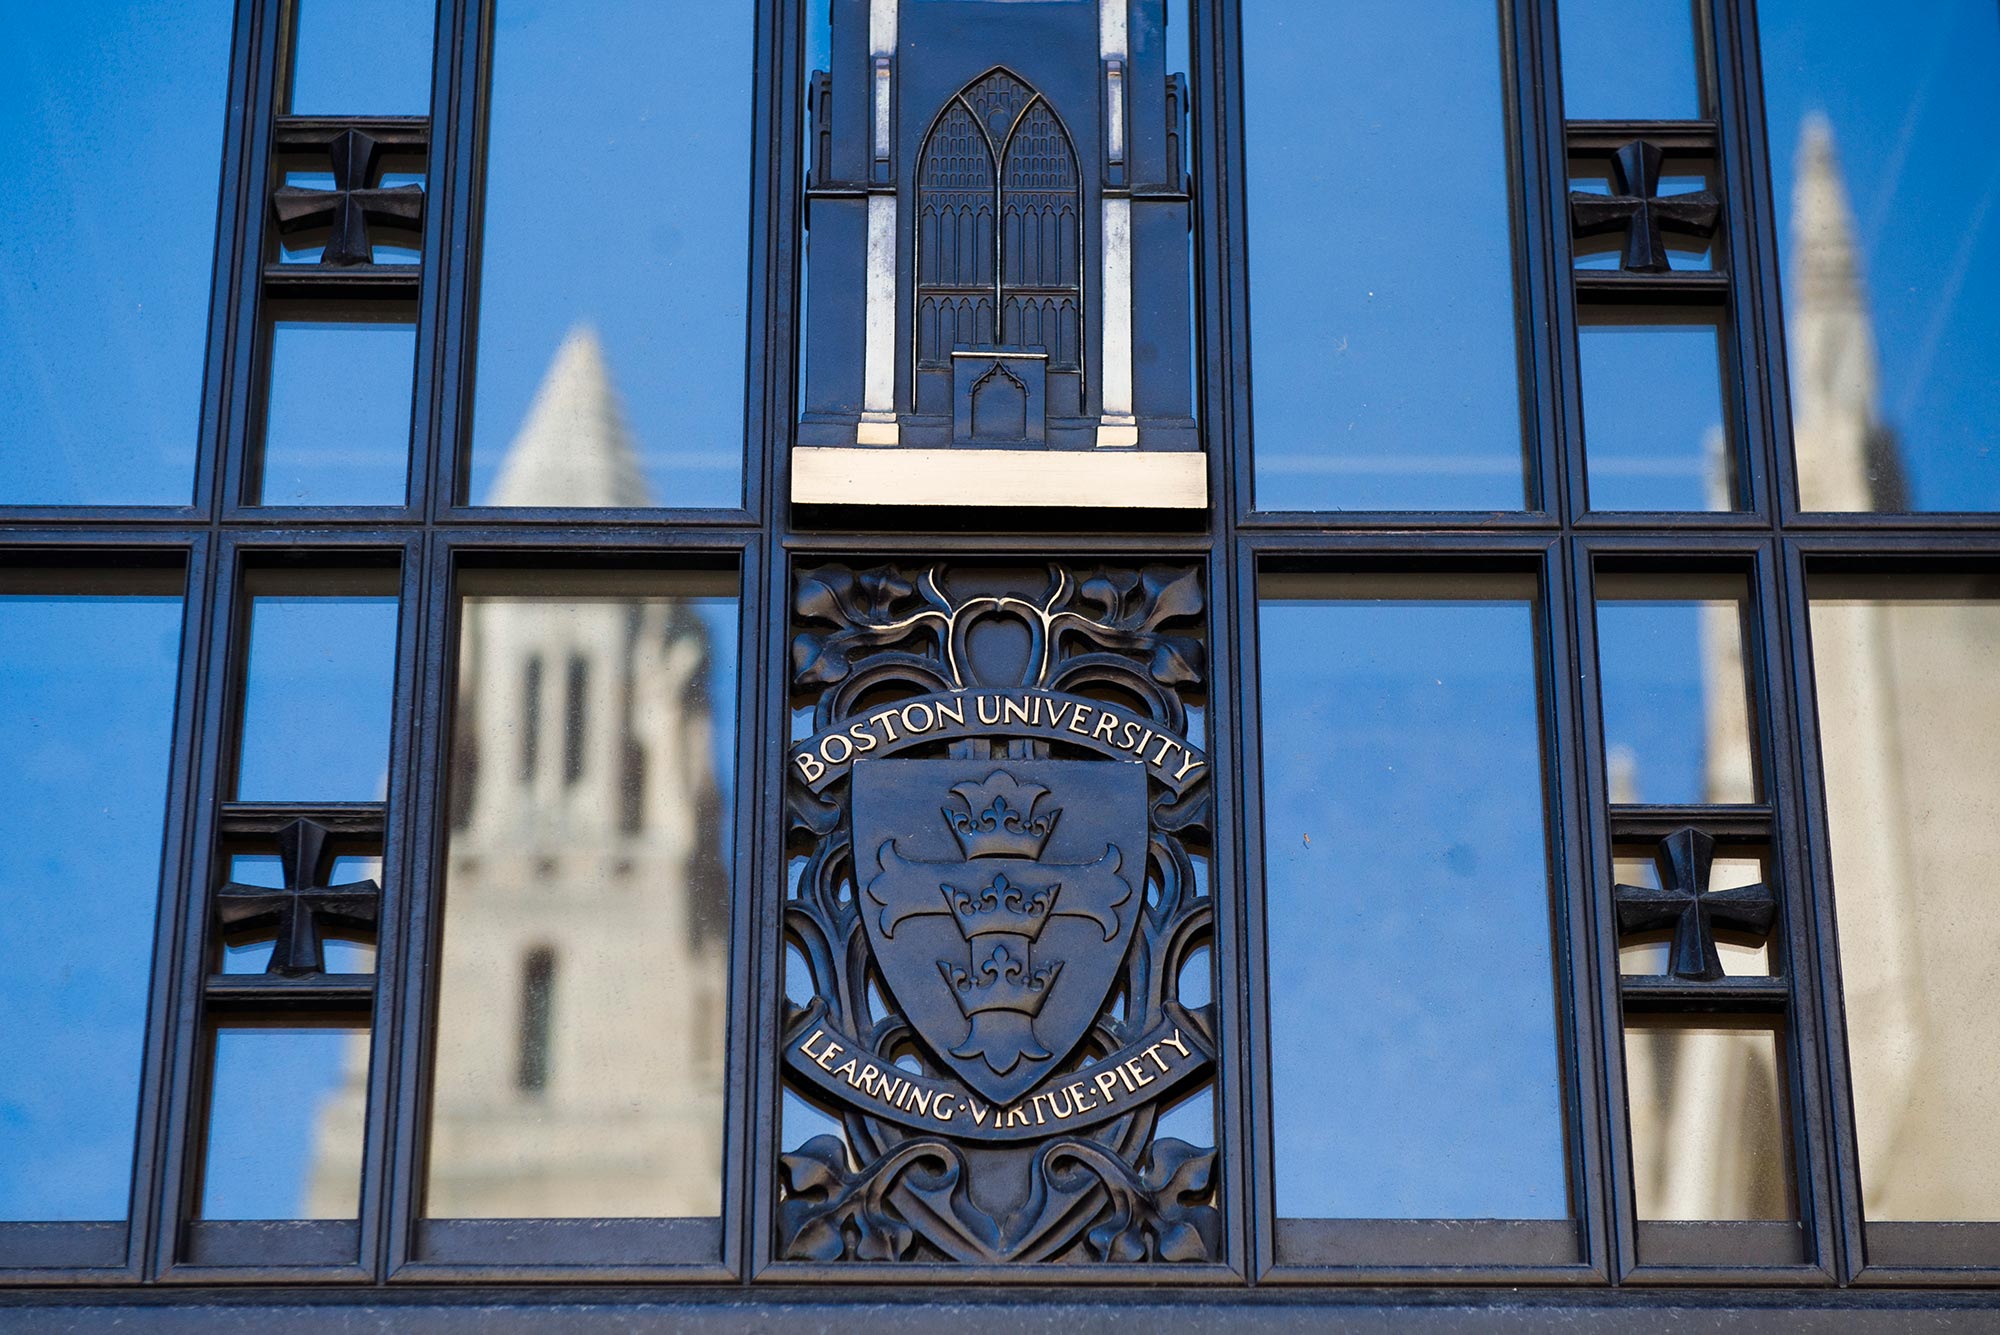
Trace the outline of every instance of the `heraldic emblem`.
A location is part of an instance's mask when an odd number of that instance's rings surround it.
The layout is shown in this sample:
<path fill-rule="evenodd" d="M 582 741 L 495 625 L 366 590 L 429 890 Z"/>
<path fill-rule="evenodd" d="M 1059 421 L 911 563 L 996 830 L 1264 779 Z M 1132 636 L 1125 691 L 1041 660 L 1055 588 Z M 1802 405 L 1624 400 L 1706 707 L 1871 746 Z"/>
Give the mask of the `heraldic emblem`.
<path fill-rule="evenodd" d="M 787 755 L 795 882 L 785 915 L 791 963 L 783 1054 L 786 1089 L 841 1129 L 802 1136 L 781 1155 L 780 1260 L 1149 1263 L 1215 1259 L 1220 1243 L 1214 1193 L 1213 1020 L 1207 977 L 1213 913 L 1196 865 L 1207 858 L 1208 761 L 1190 734 L 1184 692 L 1201 689 L 1200 586 L 1194 570 L 864 570 L 828 565 L 798 579 L 793 667 L 796 702 L 814 712 Z M 1184 1004 L 1184 978 L 1201 993 Z"/>

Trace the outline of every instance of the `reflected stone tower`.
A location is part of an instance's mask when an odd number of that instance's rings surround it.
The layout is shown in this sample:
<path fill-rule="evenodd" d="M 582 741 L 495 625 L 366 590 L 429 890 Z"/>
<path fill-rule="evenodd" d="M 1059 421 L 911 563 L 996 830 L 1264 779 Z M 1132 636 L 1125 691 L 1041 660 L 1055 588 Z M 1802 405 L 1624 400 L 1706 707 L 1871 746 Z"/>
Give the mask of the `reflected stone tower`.
<path fill-rule="evenodd" d="M 1820 699 L 1822 745 L 1855 1090 L 1860 1160 L 1871 1176 L 1863 1205 L 1872 1219 L 1977 1219 L 2000 1171 L 2000 1148 L 1984 1124 L 1951 1116 L 1951 1110 L 2000 1103 L 2000 1078 L 1989 1065 L 1950 1060 L 1951 1052 L 2000 1049 L 2000 1013 L 1990 995 L 1932 981 L 1996 976 L 1989 933 L 1969 929 L 1992 915 L 1990 822 L 1965 821 L 1964 802 L 1939 803 L 1934 794 L 1990 792 L 1993 761 L 1979 730 L 1949 723 L 1983 706 L 1962 696 L 1965 683 L 1991 679 L 2000 648 L 1991 611 L 1964 602 L 1834 603 L 1822 597 L 1812 611 L 1812 652 Z M 1786 290 L 1794 445 L 1803 505 L 1808 509 L 1906 509 L 1906 484 L 1893 429 L 1880 416 L 1877 348 L 1863 283 L 1853 216 L 1828 121 L 1816 114 L 1806 120 L 1799 145 Z M 1781 1200 L 1784 1162 L 1767 1139 L 1755 1144 L 1714 1112 L 1734 1113 L 1773 1078 L 1739 1050 L 1714 1050 L 1702 1069 L 1666 1069 L 1661 1054 L 1628 1068 L 1628 1082 L 1659 1082 L 1663 1125 L 1646 1128 L 1647 1100 L 1633 1100 L 1634 1141 L 1668 1147 L 1652 1184 L 1667 1209 L 1720 1199 Z M 1752 745 L 1741 706 L 1743 666 L 1727 637 L 1705 633 L 1710 762 Z M 1737 768 L 1711 763 L 1709 802 L 1742 802 L 1749 796 L 1712 777 Z"/>
<path fill-rule="evenodd" d="M 506 596 L 463 600 L 439 992 L 425 1213 L 432 1217 L 700 1216 L 719 1211 L 727 951 L 727 888 L 709 687 L 711 638 L 700 616 L 677 599 L 633 596 L 628 586 L 574 596 L 533 597 L 534 585 L 509 582 Z M 558 351 L 502 467 L 491 502 L 601 506 L 653 504 L 636 464 L 596 336 L 577 328 Z M 321 1177 L 351 1183 L 359 1164 L 321 1160 Z M 341 1098 L 360 1098 L 360 1063 Z"/>

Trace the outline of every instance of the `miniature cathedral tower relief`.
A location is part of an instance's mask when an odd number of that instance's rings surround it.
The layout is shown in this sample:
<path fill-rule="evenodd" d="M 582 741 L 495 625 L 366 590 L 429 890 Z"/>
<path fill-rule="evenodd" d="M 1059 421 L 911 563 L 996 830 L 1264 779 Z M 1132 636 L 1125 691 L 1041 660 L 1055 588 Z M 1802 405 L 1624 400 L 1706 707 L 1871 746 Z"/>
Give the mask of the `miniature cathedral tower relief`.
<path fill-rule="evenodd" d="M 1186 508 L 1206 504 L 1205 464 L 1193 414 L 1184 79 L 1167 71 L 1164 0 L 831 0 L 830 68 L 813 74 L 807 201 L 809 237 L 805 396 L 794 458 L 794 501 L 845 505 L 953 504 Z"/>

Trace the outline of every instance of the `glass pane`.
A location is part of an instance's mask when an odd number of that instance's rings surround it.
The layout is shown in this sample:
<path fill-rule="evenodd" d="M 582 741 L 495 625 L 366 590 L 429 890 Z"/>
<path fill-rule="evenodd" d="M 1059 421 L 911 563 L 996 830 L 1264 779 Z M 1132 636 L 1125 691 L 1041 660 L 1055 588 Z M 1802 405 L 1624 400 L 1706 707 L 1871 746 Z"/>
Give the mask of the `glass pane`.
<path fill-rule="evenodd" d="M 1607 775 L 1611 803 L 1699 804 L 1756 802 L 1761 792 L 1755 767 L 1743 638 L 1744 581 L 1734 576 L 1607 574 L 1597 578 L 1597 640 Z"/>
<path fill-rule="evenodd" d="M 744 427 L 754 6 L 663 5 L 641 0 L 566 7 L 498 0 L 495 11 L 469 501 L 478 505 L 731 506 L 740 504 Z M 661 51 L 700 52 L 698 77 L 662 77 Z M 552 215 L 550 201 L 588 201 Z"/>
<path fill-rule="evenodd" d="M 1808 510 L 2000 510 L 2000 379 L 1992 371 L 2000 345 L 2000 178 L 2000 9 L 1988 0 L 1944 0 L 1922 5 L 1883 5 L 1851 0 L 1763 0 L 1757 5 L 1785 300 L 1794 438 L 1802 504 Z"/>
<path fill-rule="evenodd" d="M 429 115 L 436 8 L 433 0 L 292 0 L 293 45 L 288 110 L 294 115 L 346 116 Z"/>
<path fill-rule="evenodd" d="M 269 505 L 400 505 L 406 499 L 416 338 L 414 319 L 346 318 L 335 320 L 276 319 L 270 330 L 269 383 L 258 503 Z"/>
<path fill-rule="evenodd" d="M 1536 613 L 1532 579 L 1265 576 L 1259 613 L 1267 931 L 1276 1205 L 1280 1217 L 1385 1218 L 1566 1218 L 1569 1208 L 1546 844 Z"/>
<path fill-rule="evenodd" d="M 1843 578 L 1810 579 L 1812 645 L 1864 1210 L 1878 1220 L 2000 1220 L 2000 1160 L 1994 1152 L 1993 1110 L 2000 1102 L 2000 1008 L 1993 999 L 2000 982 L 2000 848 L 1993 835 L 2000 802 L 2000 582 L 1993 579 Z"/>
<path fill-rule="evenodd" d="M 1705 192 L 1721 198 L 1713 159 L 1669 154 L 1664 160 L 1656 190 L 1661 197 Z M 1671 270 L 1709 271 L 1715 267 L 1716 242 L 1721 238 L 1721 229 L 1706 237 L 1662 226 L 1660 237 Z M 1572 238 L 1573 265 L 1578 269 L 1620 271 L 1626 238 L 1622 230 Z M 1569 191 L 1608 196 L 1618 193 L 1613 165 L 1610 158 L 1577 156 L 1570 160 L 1568 184 Z"/>
<path fill-rule="evenodd" d="M 1520 509 L 1525 498 L 1504 46 L 1495 4 L 1412 5 L 1393 0 L 1358 0 L 1357 4 L 1251 4 L 1243 16 L 1257 506 L 1266 509 Z"/>
<path fill-rule="evenodd" d="M 257 584 L 279 584 L 274 580 L 253 582 L 236 799 L 248 801 L 381 801 L 386 794 L 390 717 L 394 688 L 398 601 L 394 594 L 343 596 L 257 591 Z M 344 577 L 365 588 L 394 587 L 394 576 L 369 573 Z"/>
<path fill-rule="evenodd" d="M 1625 1031 L 1625 1060 L 1637 1218 L 1644 1220 L 1788 1220 L 1796 1217 L 1787 1113 L 1778 1034 L 1771 1028 L 1707 1017 L 1627 1016 Z"/>
<path fill-rule="evenodd" d="M 1728 439 L 1720 316 L 1700 309 L 1609 307 L 1584 303 L 1578 310 L 1588 501 L 1593 510 L 1701 511 L 1734 509 L 1733 450 Z"/>
<path fill-rule="evenodd" d="M 200 1210 L 203 1219 L 349 1219 L 357 1217 L 370 1036 L 366 1026 L 244 1024 L 218 1026 L 212 1033 L 209 1103 Z"/>
<path fill-rule="evenodd" d="M 1724 973 L 1729 976 L 1771 976 L 1770 951 L 1765 939 L 1732 932 L 1716 923 L 1713 935 Z M 1665 976 L 1669 971 L 1671 931 L 1620 934 L 1620 973 L 1635 976 Z M 1709 892 L 1770 883 L 1761 857 L 1733 856 L 1719 851 L 1711 866 Z M 1658 889 L 1662 883 L 1657 855 L 1652 847 L 1618 847 L 1614 859 L 1615 884 Z"/>
<path fill-rule="evenodd" d="M 1696 120 L 1707 114 L 1699 0 L 1561 0 L 1558 8 L 1565 117 L 1572 120 Z"/>
<path fill-rule="evenodd" d="M 734 577 L 656 575 L 615 579 L 566 576 L 470 584 L 460 612 L 460 666 L 450 781 L 454 817 L 448 853 L 426 1212 L 436 1218 L 713 1216 L 720 1212 L 737 620 Z"/>
<path fill-rule="evenodd" d="M 7 812 L 0 847 L 0 990 L 0 1127 L 0 1220 L 118 1220 L 127 1215 L 170 760 L 181 623 L 180 575 L 162 579 L 152 592 L 88 593 L 91 584 L 20 574 L 0 575 L 0 811 Z M 147 589 L 147 582 L 121 581 L 121 590 Z"/>
<path fill-rule="evenodd" d="M 113 40 L 101 5 L 7 4 L 0 21 L 0 178 L 7 182 L 8 207 L 0 224 L 0 504 L 190 504 L 201 402 L 233 5 L 134 0 L 119 7 Z"/>

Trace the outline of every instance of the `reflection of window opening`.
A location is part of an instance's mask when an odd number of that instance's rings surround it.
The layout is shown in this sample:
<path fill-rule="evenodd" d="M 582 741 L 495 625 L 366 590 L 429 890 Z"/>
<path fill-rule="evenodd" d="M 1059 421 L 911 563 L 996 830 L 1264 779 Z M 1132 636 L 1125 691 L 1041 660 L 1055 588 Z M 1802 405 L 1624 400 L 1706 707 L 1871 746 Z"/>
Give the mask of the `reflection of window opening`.
<path fill-rule="evenodd" d="M 1081 175 L 1068 131 L 1041 95 L 1004 71 L 994 70 L 952 97 L 938 116 L 924 144 L 917 185 L 918 282 L 914 296 L 918 369 L 947 369 L 954 346 L 1044 347 L 1051 371 L 1082 371 Z"/>
<path fill-rule="evenodd" d="M 586 715 L 586 694 L 588 682 L 588 670 L 586 660 L 572 655 L 567 664 L 563 782 L 567 785 L 574 784 L 583 773 Z"/>
<path fill-rule="evenodd" d="M 548 1082 L 554 954 L 550 948 L 542 947 L 530 952 L 524 963 L 517 1077 L 517 1086 L 525 1092 L 539 1092 L 545 1089 Z"/>
<path fill-rule="evenodd" d="M 534 655 L 526 664 L 524 678 L 524 718 L 521 746 L 520 768 L 522 781 L 533 780 L 538 764 L 542 708 L 543 663 L 540 655 Z"/>

